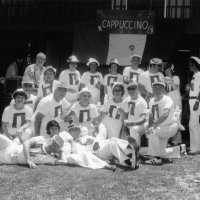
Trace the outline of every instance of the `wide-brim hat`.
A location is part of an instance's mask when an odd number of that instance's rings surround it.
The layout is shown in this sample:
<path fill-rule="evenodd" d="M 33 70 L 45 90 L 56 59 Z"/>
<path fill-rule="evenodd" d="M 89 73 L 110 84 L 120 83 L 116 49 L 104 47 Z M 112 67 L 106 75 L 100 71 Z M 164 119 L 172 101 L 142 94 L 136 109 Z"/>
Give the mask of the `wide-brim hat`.
<path fill-rule="evenodd" d="M 28 97 L 28 96 L 26 92 L 21 88 L 19 89 L 18 89 L 12 94 L 12 98 L 15 99 L 17 95 L 22 96 L 26 97 L 25 98 L 26 101 Z"/>
<path fill-rule="evenodd" d="M 100 66 L 99 62 L 94 58 L 89 58 L 89 59 L 86 65 L 88 66 L 92 63 L 97 63 L 98 66 Z"/>
<path fill-rule="evenodd" d="M 75 55 L 70 56 L 67 60 L 67 62 L 72 63 L 78 63 L 79 61 Z"/>
<path fill-rule="evenodd" d="M 54 72 L 55 75 L 56 73 L 56 69 L 51 66 L 46 66 L 43 72 L 44 73 L 48 70 L 50 70 Z"/>
<path fill-rule="evenodd" d="M 52 136 L 54 137 L 52 138 L 57 145 L 61 148 L 63 147 L 64 143 L 64 141 L 61 136 L 57 135 L 54 135 L 56 136 Z"/>
<path fill-rule="evenodd" d="M 113 64 L 117 64 L 115 65 L 119 66 L 119 61 L 115 58 L 113 58 L 113 60 L 112 58 L 109 64 L 109 65 Z"/>
<path fill-rule="evenodd" d="M 90 94 L 91 98 L 92 96 L 92 94 L 90 90 L 86 87 L 85 87 L 80 90 L 82 91 L 79 91 L 78 96 L 81 97 L 79 96 L 86 92 Z"/>
<path fill-rule="evenodd" d="M 163 63 L 161 59 L 157 58 L 153 58 L 150 60 L 150 64 L 161 65 Z"/>
<path fill-rule="evenodd" d="M 165 87 L 165 83 L 161 81 L 157 81 L 157 82 L 152 83 L 152 87 L 156 85 L 159 85 Z"/>
<path fill-rule="evenodd" d="M 133 57 L 134 58 L 135 57 L 140 59 L 141 61 L 142 57 L 142 56 L 138 54 L 135 54 L 131 55 L 131 61 Z"/>
<path fill-rule="evenodd" d="M 196 63 L 200 65 L 200 59 L 198 57 L 192 56 L 191 55 L 190 59 L 195 61 Z"/>

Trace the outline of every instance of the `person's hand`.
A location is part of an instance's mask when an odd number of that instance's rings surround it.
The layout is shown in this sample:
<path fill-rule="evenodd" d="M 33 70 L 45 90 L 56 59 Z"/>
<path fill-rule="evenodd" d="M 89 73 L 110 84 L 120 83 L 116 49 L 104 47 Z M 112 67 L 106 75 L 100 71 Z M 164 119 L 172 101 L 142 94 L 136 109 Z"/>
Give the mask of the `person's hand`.
<path fill-rule="evenodd" d="M 90 145 L 94 142 L 94 138 L 87 138 L 86 143 L 86 145 Z"/>
<path fill-rule="evenodd" d="M 154 129 L 156 129 L 152 126 L 153 127 L 149 127 L 146 132 L 147 135 L 152 134 L 154 133 Z"/>
<path fill-rule="evenodd" d="M 93 146 L 93 150 L 96 151 L 100 148 L 99 142 L 95 142 Z"/>
<path fill-rule="evenodd" d="M 128 129 L 131 125 L 132 126 L 133 123 L 128 120 L 124 120 L 124 127 L 125 125 Z"/>
<path fill-rule="evenodd" d="M 186 84 L 185 89 L 185 91 L 189 91 L 191 87 L 191 85 L 190 84 Z"/>
<path fill-rule="evenodd" d="M 193 107 L 193 111 L 197 111 L 199 107 L 199 103 L 200 102 L 196 101 Z"/>
<path fill-rule="evenodd" d="M 37 167 L 37 166 L 33 161 L 29 160 L 27 160 L 27 164 L 28 164 L 30 169 L 33 169 Z"/>

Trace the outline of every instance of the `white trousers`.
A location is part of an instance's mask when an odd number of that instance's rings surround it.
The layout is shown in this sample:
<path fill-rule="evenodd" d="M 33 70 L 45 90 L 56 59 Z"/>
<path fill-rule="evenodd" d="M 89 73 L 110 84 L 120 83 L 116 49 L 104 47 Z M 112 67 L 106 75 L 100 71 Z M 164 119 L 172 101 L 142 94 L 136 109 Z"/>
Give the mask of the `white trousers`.
<path fill-rule="evenodd" d="M 197 111 L 193 111 L 193 107 L 196 101 L 196 99 L 191 99 L 189 100 L 190 110 L 190 118 L 189 123 L 190 139 L 190 150 L 195 152 L 196 151 L 200 151 L 200 125 L 199 121 L 200 111 L 200 105 L 199 108 Z"/>
<path fill-rule="evenodd" d="M 173 123 L 173 124 L 165 126 L 161 126 L 156 128 L 153 133 L 148 136 L 148 140 L 149 144 L 148 145 L 147 154 L 151 156 L 157 156 L 163 158 L 180 158 L 180 147 L 178 146 L 174 147 L 166 148 L 168 141 L 169 138 L 174 136 L 176 133 L 178 129 L 178 127 L 177 123 Z"/>
<path fill-rule="evenodd" d="M 120 164 L 124 165 L 124 161 L 128 159 L 131 159 L 126 155 L 130 154 L 134 154 L 135 156 L 135 152 L 134 149 L 130 148 L 127 148 L 128 144 L 129 144 L 128 141 L 117 138 L 106 139 L 105 141 L 101 146 L 99 150 L 98 150 L 96 154 L 100 159 L 105 160 L 110 160 L 114 157 L 117 158 L 120 163 Z"/>

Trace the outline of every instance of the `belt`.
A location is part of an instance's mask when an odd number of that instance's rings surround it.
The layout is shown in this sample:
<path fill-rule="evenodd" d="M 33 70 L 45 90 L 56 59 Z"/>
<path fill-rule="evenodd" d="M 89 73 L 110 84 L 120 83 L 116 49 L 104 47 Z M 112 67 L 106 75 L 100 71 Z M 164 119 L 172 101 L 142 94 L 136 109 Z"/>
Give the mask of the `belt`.
<path fill-rule="evenodd" d="M 190 97 L 188 98 L 190 99 L 197 99 L 197 96 L 192 96 Z"/>

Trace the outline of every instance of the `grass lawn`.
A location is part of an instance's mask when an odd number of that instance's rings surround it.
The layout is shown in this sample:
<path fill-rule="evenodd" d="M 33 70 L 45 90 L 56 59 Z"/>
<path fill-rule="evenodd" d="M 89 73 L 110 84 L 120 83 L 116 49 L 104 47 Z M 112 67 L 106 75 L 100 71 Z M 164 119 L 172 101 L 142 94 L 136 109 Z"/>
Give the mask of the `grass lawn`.
<path fill-rule="evenodd" d="M 35 169 L 30 169 L 25 166 L 8 166 L 4 165 L 0 166 L 0 200 L 12 200 L 10 199 L 20 200 L 24 199 L 31 200 L 38 200 L 42 199 L 49 200 L 84 200 L 88 199 L 95 200 L 119 200 L 134 199 L 138 200 L 143 199 L 171 200 L 175 199 L 184 200 L 199 200 L 200 198 L 200 177 L 200 155 L 195 156 L 187 156 L 173 162 L 175 163 L 168 164 L 164 164 L 161 166 L 149 166 L 140 164 L 140 169 L 133 171 L 118 167 L 116 172 L 109 171 L 104 169 L 96 170 L 88 169 L 79 167 L 65 166 L 39 166 Z"/>

